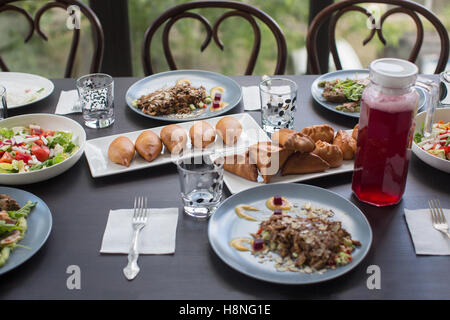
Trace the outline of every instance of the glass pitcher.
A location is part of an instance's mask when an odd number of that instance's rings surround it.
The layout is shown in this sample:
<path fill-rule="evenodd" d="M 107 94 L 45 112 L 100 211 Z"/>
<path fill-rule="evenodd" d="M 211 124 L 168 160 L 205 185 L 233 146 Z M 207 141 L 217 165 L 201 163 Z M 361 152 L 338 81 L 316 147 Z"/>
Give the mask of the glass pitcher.
<path fill-rule="evenodd" d="M 352 184 L 352 190 L 359 200 L 377 206 L 384 206 L 396 204 L 400 201 L 404 192 L 411 153 L 411 148 L 415 127 L 415 117 L 419 102 L 418 87 L 427 92 L 427 102 L 428 108 L 435 108 L 438 98 L 439 86 L 431 80 L 423 79 L 417 80 L 418 69 L 416 65 L 406 60 L 387 58 L 374 60 L 370 65 L 370 84 L 365 88 L 361 100 L 361 106 L 355 163 Z M 426 119 L 432 122 L 433 109 L 429 113 L 431 119 Z"/>

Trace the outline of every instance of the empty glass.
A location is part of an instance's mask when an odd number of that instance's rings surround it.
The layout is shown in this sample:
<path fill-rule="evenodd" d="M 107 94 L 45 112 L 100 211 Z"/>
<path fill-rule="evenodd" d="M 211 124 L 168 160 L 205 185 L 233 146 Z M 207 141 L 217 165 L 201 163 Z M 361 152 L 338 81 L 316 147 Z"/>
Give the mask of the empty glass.
<path fill-rule="evenodd" d="M 106 74 L 97 73 L 99 74 L 90 74 L 82 77 L 77 80 L 76 83 L 84 120 L 87 127 L 94 128 L 104 128 L 110 126 L 114 121 L 114 107 L 113 103 L 114 97 L 114 82 L 112 77 Z"/>
<path fill-rule="evenodd" d="M 223 185 L 223 156 L 211 157 L 207 155 L 203 156 L 180 158 L 176 161 L 179 175 L 181 190 L 181 195 L 184 206 L 185 213 L 190 216 L 203 219 L 207 218 L 214 212 L 221 200 Z"/>
<path fill-rule="evenodd" d="M 3 119 L 7 118 L 7 106 L 6 95 L 7 97 L 6 89 L 5 87 L 0 85 L 0 120 Z"/>
<path fill-rule="evenodd" d="M 270 135 L 275 131 L 281 128 L 293 128 L 297 97 L 297 87 L 296 83 L 288 79 L 278 78 L 269 78 L 261 82 L 259 86 L 261 103 L 261 116 L 262 128 Z"/>

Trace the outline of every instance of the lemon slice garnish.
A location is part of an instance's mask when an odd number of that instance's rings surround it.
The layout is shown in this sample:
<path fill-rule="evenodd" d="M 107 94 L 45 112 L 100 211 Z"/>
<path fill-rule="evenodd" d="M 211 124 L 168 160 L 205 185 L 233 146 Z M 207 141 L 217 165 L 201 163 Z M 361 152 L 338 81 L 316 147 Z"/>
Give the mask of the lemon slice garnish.
<path fill-rule="evenodd" d="M 186 83 L 190 85 L 191 83 L 192 82 L 188 79 L 181 79 L 177 81 L 176 84 L 179 85 L 183 83 Z"/>
<path fill-rule="evenodd" d="M 225 90 L 223 87 L 217 86 L 219 87 L 215 87 L 210 90 L 210 96 L 213 100 L 215 96 L 216 91 L 217 92 L 218 92 L 222 94 L 226 91 Z"/>

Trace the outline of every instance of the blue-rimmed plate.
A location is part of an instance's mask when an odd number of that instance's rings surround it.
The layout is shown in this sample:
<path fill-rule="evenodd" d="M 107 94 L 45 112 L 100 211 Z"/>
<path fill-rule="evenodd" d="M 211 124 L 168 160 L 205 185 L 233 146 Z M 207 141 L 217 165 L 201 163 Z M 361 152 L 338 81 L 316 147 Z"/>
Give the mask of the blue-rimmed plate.
<path fill-rule="evenodd" d="M 366 69 L 352 69 L 350 70 L 341 70 L 333 72 L 327 73 L 317 78 L 313 83 L 311 87 L 311 93 L 314 100 L 320 105 L 325 108 L 337 113 L 350 117 L 359 118 L 360 114 L 359 112 L 346 112 L 337 110 L 335 107 L 342 103 L 335 103 L 326 101 L 322 96 L 323 88 L 319 87 L 318 83 L 322 81 L 331 81 L 337 79 L 344 80 L 348 78 L 353 80 L 358 79 L 369 79 L 369 71 Z M 426 93 L 422 89 L 418 88 L 417 89 L 420 97 L 418 111 L 422 110 L 425 104 L 426 100 Z"/>
<path fill-rule="evenodd" d="M 220 74 L 212 72 L 199 70 L 177 70 L 160 73 L 150 76 L 136 82 L 129 88 L 126 94 L 126 101 L 128 106 L 135 112 L 146 117 L 158 120 L 174 122 L 190 121 L 204 119 L 218 116 L 229 111 L 238 105 L 242 98 L 242 89 L 235 81 L 230 78 Z M 188 79 L 193 87 L 198 87 L 203 86 L 209 94 L 211 88 L 220 87 L 225 89 L 221 100 L 229 104 L 225 107 L 216 111 L 211 110 L 209 106 L 203 109 L 198 109 L 187 115 L 182 115 L 152 116 L 145 113 L 133 106 L 132 101 L 164 87 L 168 88 L 174 86 L 177 81 L 183 79 Z"/>
<path fill-rule="evenodd" d="M 32 210 L 27 219 L 27 230 L 23 239 L 18 243 L 21 245 L 28 247 L 28 248 L 17 247 L 14 251 L 12 251 L 8 260 L 0 269 L 0 275 L 1 275 L 21 265 L 33 256 L 45 243 L 52 229 L 52 215 L 47 205 L 41 199 L 29 192 L 14 188 L 6 187 L 0 187 L 0 194 L 7 194 L 17 201 L 20 206 L 22 206 L 28 201 L 37 202 L 37 205 Z"/>
<path fill-rule="evenodd" d="M 362 212 L 352 203 L 340 196 L 332 192 L 318 187 L 301 184 L 276 184 L 256 187 L 231 196 L 224 201 L 210 219 L 208 229 L 209 242 L 216 253 L 227 265 L 246 275 L 257 279 L 280 284 L 311 284 L 330 280 L 341 276 L 356 267 L 365 257 L 371 247 L 372 239 L 372 233 L 370 225 Z M 239 251 L 230 246 L 229 242 L 233 239 L 241 237 L 250 237 L 250 233 L 255 233 L 259 227 L 259 222 L 249 221 L 238 217 L 234 211 L 235 207 L 241 204 L 247 204 L 268 212 L 265 206 L 266 200 L 275 195 L 280 195 L 288 199 L 291 203 L 301 206 L 307 202 L 311 202 L 313 206 L 331 209 L 335 214 L 333 219 L 341 221 L 343 227 L 351 234 L 352 238 L 361 242 L 361 246 L 355 249 L 352 255 L 354 260 L 347 265 L 338 267 L 334 270 L 330 269 L 323 273 L 314 273 L 310 274 L 290 271 L 282 272 L 276 270 L 273 262 L 268 261 L 261 263 L 248 251 Z M 259 213 L 252 212 L 254 217 Z"/>

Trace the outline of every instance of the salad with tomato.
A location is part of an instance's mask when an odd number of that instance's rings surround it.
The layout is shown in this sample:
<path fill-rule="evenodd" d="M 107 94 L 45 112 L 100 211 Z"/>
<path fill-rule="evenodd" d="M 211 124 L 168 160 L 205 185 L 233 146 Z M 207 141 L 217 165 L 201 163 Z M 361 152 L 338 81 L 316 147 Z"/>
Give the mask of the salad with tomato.
<path fill-rule="evenodd" d="M 428 137 L 424 137 L 423 126 L 421 131 L 416 133 L 414 137 L 414 141 L 420 148 L 429 153 L 445 160 L 450 160 L 450 122 L 445 123 L 442 121 L 433 124 L 432 129 L 431 135 Z"/>
<path fill-rule="evenodd" d="M 23 127 L 4 128 L 0 127 L 0 173 L 17 173 L 30 172 L 52 166 L 61 162 L 73 155 L 79 148 L 73 141 L 73 136 L 72 132 L 47 130 L 37 125 L 30 124 L 30 125 Z"/>

